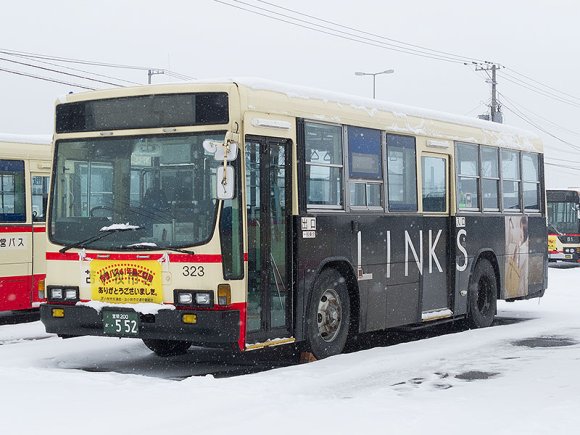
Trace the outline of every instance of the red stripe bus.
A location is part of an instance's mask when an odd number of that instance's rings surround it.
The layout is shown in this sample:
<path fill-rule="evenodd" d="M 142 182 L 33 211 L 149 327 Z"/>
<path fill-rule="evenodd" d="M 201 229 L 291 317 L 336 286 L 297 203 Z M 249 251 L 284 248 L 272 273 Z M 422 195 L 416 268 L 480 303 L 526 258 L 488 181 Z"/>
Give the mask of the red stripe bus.
<path fill-rule="evenodd" d="M 576 263 L 580 263 L 580 188 L 570 188 L 566 189 L 548 189 L 546 192 L 547 196 L 548 218 L 548 253 L 549 261 L 554 262 L 560 261 Z"/>
<path fill-rule="evenodd" d="M 0 316 L 30 310 L 37 310 L 44 297 L 46 234 L 45 214 L 47 205 L 49 181 L 51 167 L 50 146 L 50 136 L 37 136 L 0 135 Z"/>
<path fill-rule="evenodd" d="M 342 352 L 348 338 L 360 333 L 410 325 L 417 327 L 464 319 L 473 327 L 487 327 L 494 321 L 497 299 L 516 300 L 543 296 L 547 281 L 546 227 L 542 144 L 535 134 L 503 125 L 338 94 L 256 80 L 243 80 L 140 87 L 68 95 L 56 107 L 55 160 L 49 207 L 47 285 L 48 303 L 41 307 L 41 318 L 47 330 L 65 337 L 85 335 L 138 337 L 159 356 L 183 352 L 192 344 L 248 350 L 294 343 L 321 358 Z"/>

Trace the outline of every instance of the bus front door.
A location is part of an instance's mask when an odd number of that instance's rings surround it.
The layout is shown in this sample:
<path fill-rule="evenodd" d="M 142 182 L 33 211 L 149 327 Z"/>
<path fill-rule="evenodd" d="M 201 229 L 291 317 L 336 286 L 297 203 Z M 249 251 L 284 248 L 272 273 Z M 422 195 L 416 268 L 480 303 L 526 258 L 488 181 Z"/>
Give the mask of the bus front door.
<path fill-rule="evenodd" d="M 247 344 L 261 343 L 274 338 L 288 337 L 291 330 L 291 271 L 291 178 L 290 160 L 291 156 L 290 143 L 284 139 L 249 136 L 245 140 L 246 184 L 246 201 L 248 240 L 248 281 Z"/>

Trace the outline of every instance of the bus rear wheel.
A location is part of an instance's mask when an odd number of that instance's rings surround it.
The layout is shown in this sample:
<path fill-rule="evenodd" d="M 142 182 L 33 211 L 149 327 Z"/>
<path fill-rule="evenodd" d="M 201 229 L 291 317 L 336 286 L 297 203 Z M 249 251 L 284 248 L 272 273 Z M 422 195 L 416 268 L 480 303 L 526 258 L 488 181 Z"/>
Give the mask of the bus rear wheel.
<path fill-rule="evenodd" d="M 163 340 L 157 339 L 142 339 L 143 343 L 151 350 L 157 355 L 164 357 L 185 354 L 190 347 L 192 343 L 184 341 Z"/>
<path fill-rule="evenodd" d="M 468 324 L 470 328 L 478 328 L 489 327 L 493 322 L 496 313 L 497 305 L 497 282 L 494 269 L 488 259 L 480 259 L 475 268 L 468 290 Z"/>
<path fill-rule="evenodd" d="M 311 297 L 306 320 L 307 337 L 310 350 L 316 358 L 320 359 L 339 354 L 343 351 L 348 337 L 350 320 L 350 301 L 346 282 L 343 276 L 334 269 L 330 268 L 323 271 L 316 280 Z"/>

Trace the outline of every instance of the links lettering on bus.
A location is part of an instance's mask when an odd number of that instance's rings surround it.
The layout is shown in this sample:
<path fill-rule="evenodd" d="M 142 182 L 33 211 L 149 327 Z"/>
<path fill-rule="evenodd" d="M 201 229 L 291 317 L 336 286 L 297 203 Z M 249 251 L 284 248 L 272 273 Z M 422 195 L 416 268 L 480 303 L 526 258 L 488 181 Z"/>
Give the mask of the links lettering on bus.
<path fill-rule="evenodd" d="M 414 261 L 420 274 L 423 274 L 424 262 L 424 251 L 423 247 L 424 231 L 419 229 L 418 236 L 418 240 L 414 241 L 409 232 L 405 229 L 404 233 L 405 243 L 405 276 L 409 275 L 409 265 L 410 261 Z M 432 273 L 435 269 L 439 272 L 444 272 L 436 252 L 437 246 L 440 241 L 442 230 L 428 230 L 428 273 Z M 461 272 L 466 270 L 468 265 L 468 254 L 466 248 L 466 240 L 467 232 L 464 228 L 457 231 L 456 241 L 456 245 L 458 253 L 456 261 L 456 270 Z M 391 277 L 391 231 L 386 231 L 387 260 L 387 278 Z M 362 270 L 362 236 L 361 231 L 358 231 L 357 238 L 358 267 Z M 372 279 L 372 274 L 365 274 L 366 279 Z M 359 278 L 364 275 L 360 273 Z"/>

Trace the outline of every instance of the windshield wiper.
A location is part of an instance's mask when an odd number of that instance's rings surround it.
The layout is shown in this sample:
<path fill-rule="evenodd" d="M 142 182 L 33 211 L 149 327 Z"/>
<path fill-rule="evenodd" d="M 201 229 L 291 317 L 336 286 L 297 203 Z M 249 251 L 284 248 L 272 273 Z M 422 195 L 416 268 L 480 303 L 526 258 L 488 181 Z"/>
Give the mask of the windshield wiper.
<path fill-rule="evenodd" d="M 84 240 L 75 242 L 65 246 L 59 250 L 60 253 L 64 253 L 69 250 L 73 248 L 85 248 L 89 244 L 93 242 L 97 241 L 111 234 L 116 233 L 128 231 L 135 231 L 143 228 L 142 227 L 131 225 L 115 224 L 108 227 L 104 227 L 100 229 L 98 234 L 92 236 Z"/>
<path fill-rule="evenodd" d="M 147 242 L 137 243 L 121 247 L 124 249 L 147 250 L 159 250 L 172 251 L 184 254 L 195 255 L 195 251 L 170 247 L 160 247 L 153 243 Z"/>

